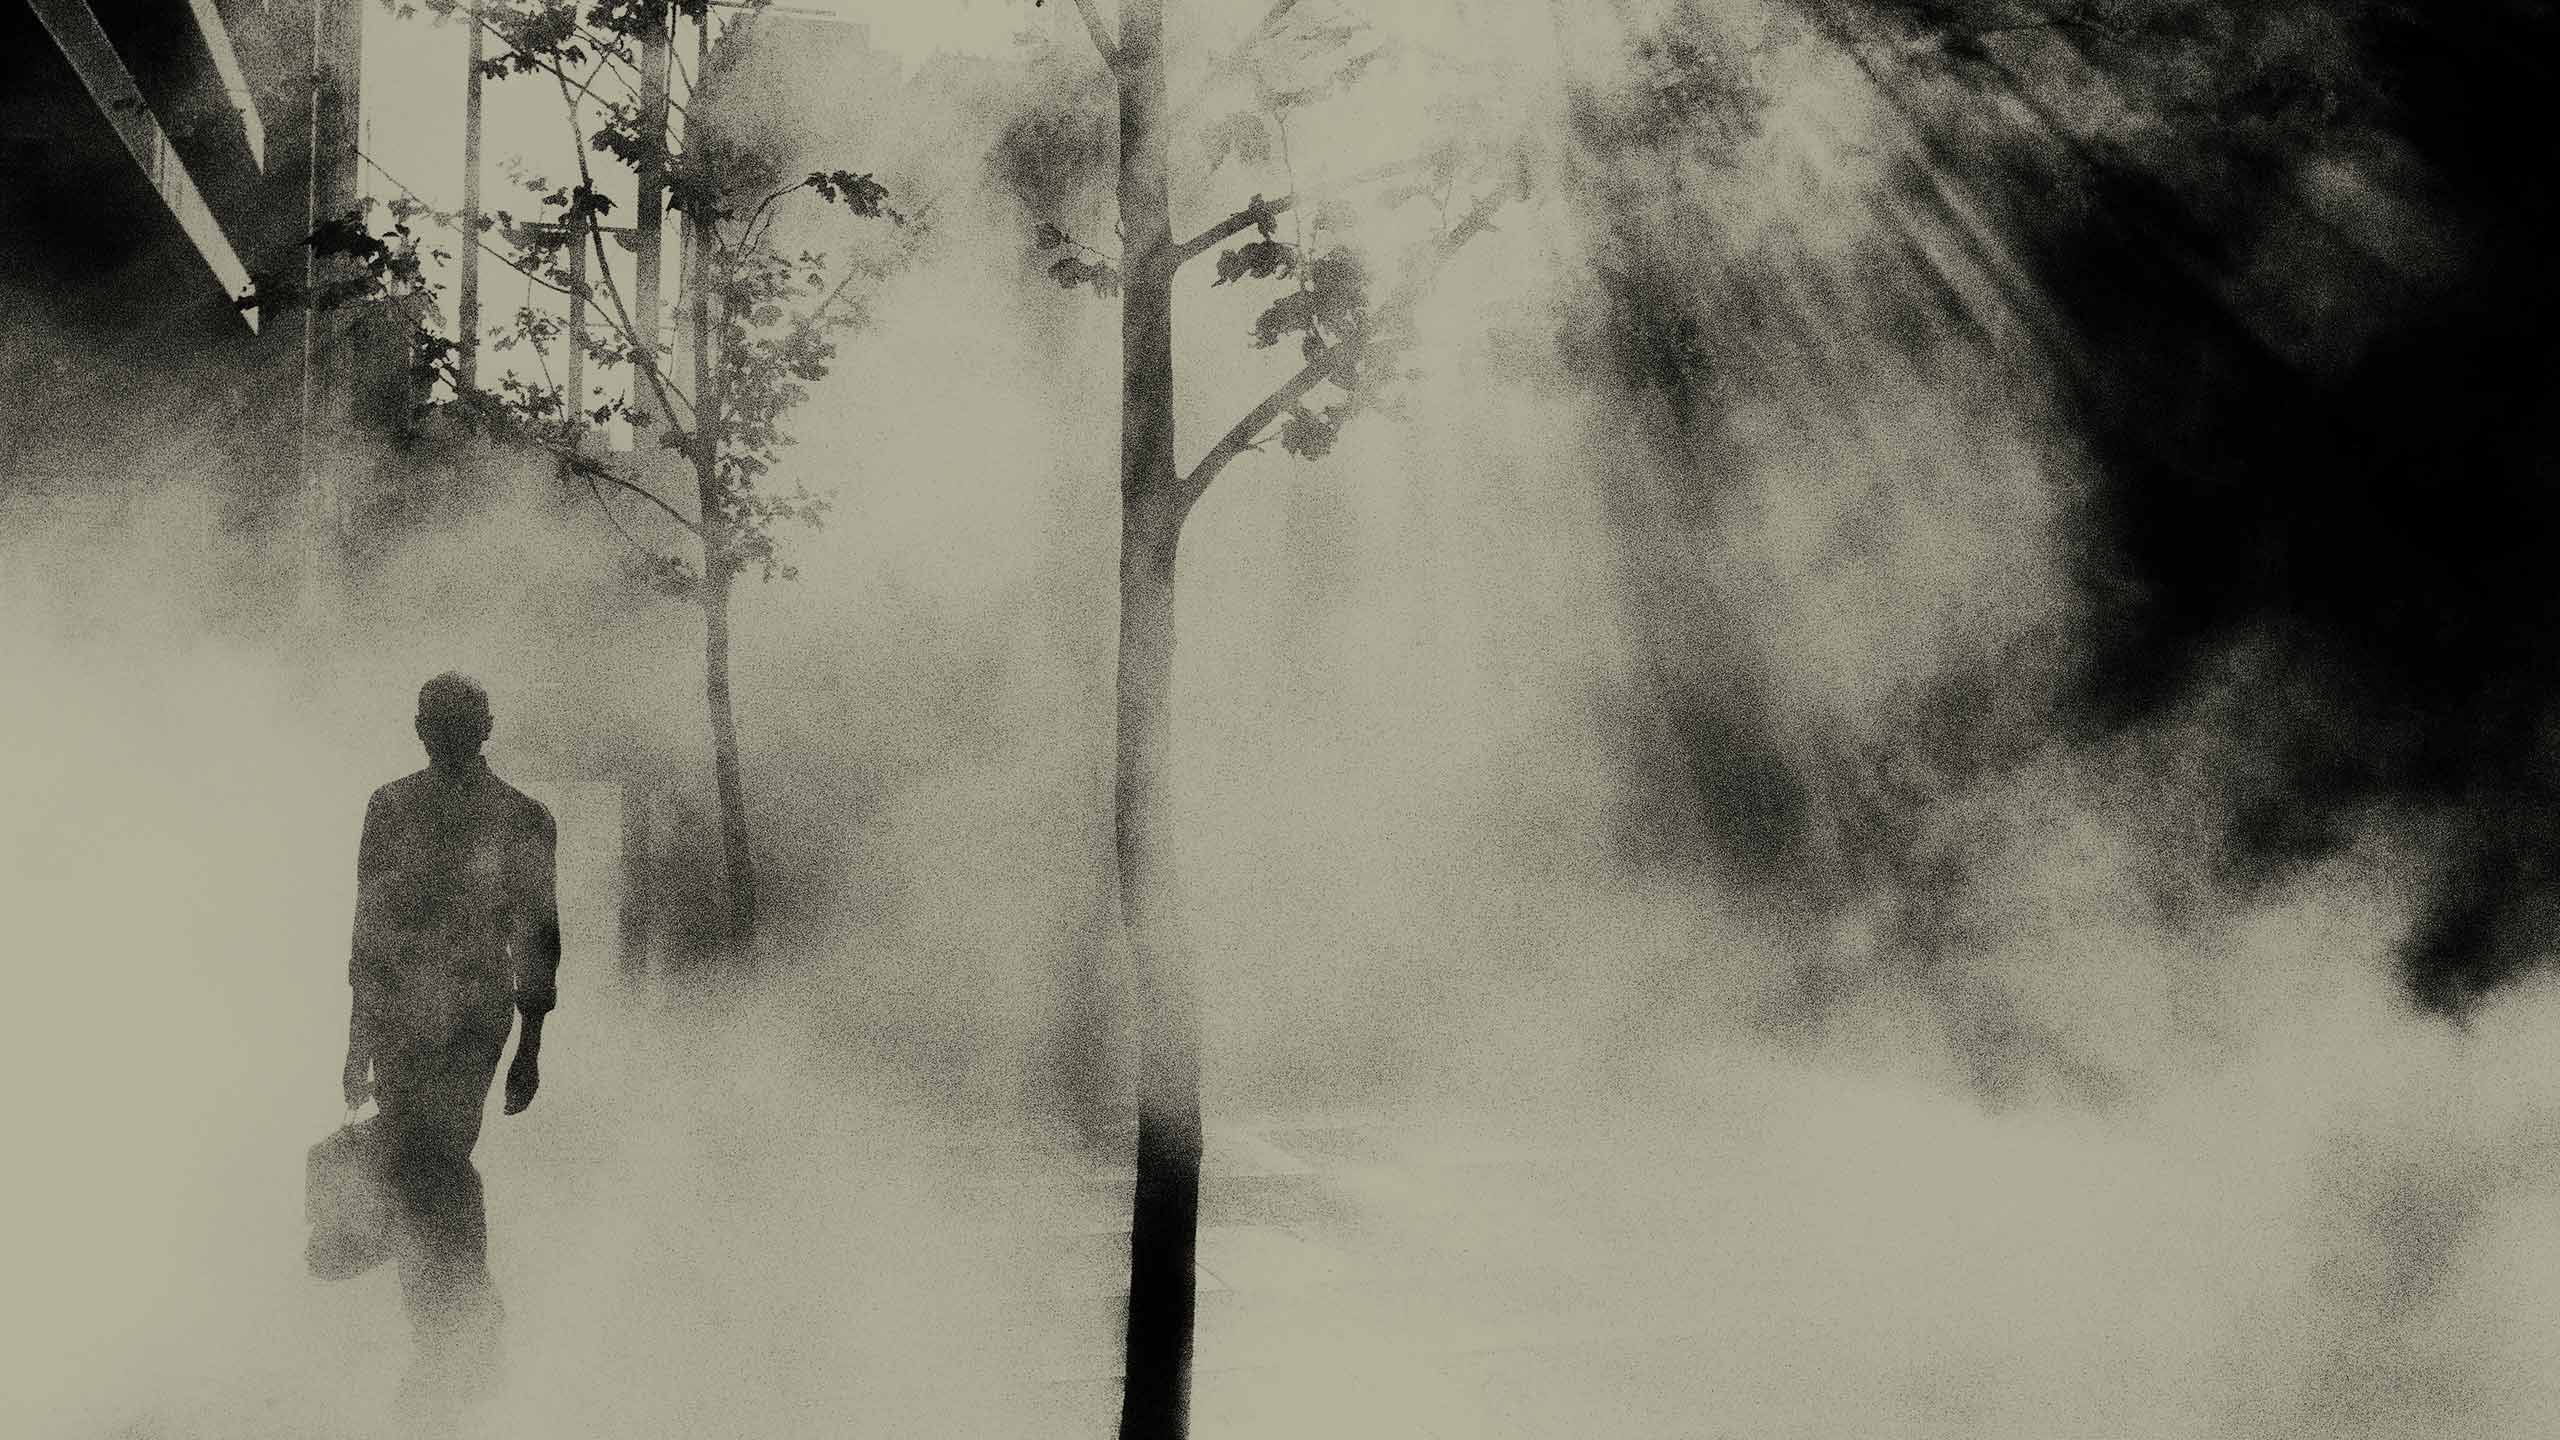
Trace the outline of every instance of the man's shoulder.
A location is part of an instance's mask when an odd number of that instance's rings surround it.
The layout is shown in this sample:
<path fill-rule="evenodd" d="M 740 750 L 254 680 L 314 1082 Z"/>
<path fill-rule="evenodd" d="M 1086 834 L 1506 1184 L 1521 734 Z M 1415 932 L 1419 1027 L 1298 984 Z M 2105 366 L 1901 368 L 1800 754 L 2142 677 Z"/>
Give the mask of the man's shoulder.
<path fill-rule="evenodd" d="M 547 806 L 493 773 L 490 778 L 499 802 L 513 823 L 523 828 L 551 833 L 556 829 L 554 818 Z"/>
<path fill-rule="evenodd" d="M 432 781 L 432 767 L 424 768 L 378 786 L 369 798 L 369 805 L 375 807 L 402 805 L 414 797 Z"/>

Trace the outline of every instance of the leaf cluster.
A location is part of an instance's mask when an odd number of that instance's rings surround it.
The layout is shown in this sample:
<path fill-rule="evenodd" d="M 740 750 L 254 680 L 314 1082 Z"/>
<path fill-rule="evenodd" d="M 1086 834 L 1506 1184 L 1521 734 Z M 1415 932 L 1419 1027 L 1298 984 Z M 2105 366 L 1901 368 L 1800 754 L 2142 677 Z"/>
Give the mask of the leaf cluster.
<path fill-rule="evenodd" d="M 1246 279 L 1286 278 L 1295 272 L 1299 259 L 1299 248 L 1292 244 L 1271 239 L 1261 239 L 1224 251 L 1217 257 L 1217 277 L 1212 285 L 1222 285 Z"/>
<path fill-rule="evenodd" d="M 1034 229 L 1034 249 L 1041 251 L 1067 250 L 1049 264 L 1046 272 L 1055 283 L 1067 291 L 1087 286 L 1104 298 L 1116 297 L 1122 289 L 1123 276 L 1117 263 L 1102 252 L 1080 242 L 1053 222 L 1042 221 Z"/>
<path fill-rule="evenodd" d="M 1325 407 L 1321 412 L 1312 411 L 1303 405 L 1297 406 L 1281 422 L 1278 437 L 1284 450 L 1304 460 L 1312 461 L 1323 458 L 1332 450 L 1354 409 L 1354 401 L 1348 399 Z"/>
<path fill-rule="evenodd" d="M 1311 359 L 1333 338 L 1360 333 L 1369 318 L 1369 273 L 1359 253 L 1340 246 L 1300 268 L 1293 249 L 1287 265 L 1301 282 L 1296 289 L 1274 301 L 1252 325 L 1251 338 L 1257 348 L 1272 348 L 1293 334 L 1301 337 L 1302 351 Z M 1256 246 L 1246 246 L 1221 256 L 1221 272 L 1226 271 L 1228 258 Z"/>
<path fill-rule="evenodd" d="M 887 218 L 902 225 L 906 217 L 885 205 L 888 190 L 869 173 L 856 174 L 845 170 L 812 173 L 804 183 L 826 203 L 841 204 L 859 218 Z"/>
<path fill-rule="evenodd" d="M 769 581 L 797 574 L 778 554 L 774 532 L 781 523 L 819 524 L 829 503 L 800 485 L 784 493 L 769 488 L 781 448 L 791 442 L 782 421 L 828 373 L 837 352 L 832 335 L 862 320 L 861 307 L 844 301 L 851 268 L 831 285 L 828 257 L 810 250 L 783 256 L 751 228 L 705 249 L 715 334 L 713 391 L 688 403 L 711 412 L 711 445 L 703 446 L 701 425 L 664 424 L 657 442 L 709 467 L 710 527 L 724 542 L 706 563 L 723 582 L 753 568 Z M 322 224 L 306 240 L 315 255 L 340 262 L 349 272 L 316 298 L 329 308 L 372 303 L 399 305 L 413 332 L 412 369 L 429 410 L 487 439 L 552 455 L 564 483 L 591 492 L 602 506 L 614 489 L 650 493 L 585 448 L 593 428 L 633 414 L 619 399 L 588 407 L 548 378 L 548 355 L 563 343 L 580 344 L 599 363 L 640 366 L 642 382 L 685 399 L 671 363 L 636 351 L 611 318 L 584 336 L 573 336 L 560 318 L 528 302 L 492 333 L 492 349 L 531 351 L 546 374 L 540 381 L 509 372 L 483 387 L 464 375 L 460 344 L 434 330 L 412 301 L 429 291 L 411 218 L 432 212 L 416 201 L 401 201 L 390 228 L 376 233 L 360 210 Z M 503 211 L 485 228 L 512 248 L 500 257 L 530 280 L 571 292 L 581 283 L 568 264 L 572 246 L 590 243 L 611 203 L 589 185 L 552 186 L 537 176 L 518 180 L 539 201 L 539 218 L 523 222 Z M 888 191 L 871 174 L 817 172 L 785 191 L 808 189 L 856 214 L 904 220 L 887 202 Z M 699 578 L 680 562 L 632 541 L 643 556 L 636 574 L 664 593 L 698 593 Z M 587 289 L 591 312 L 610 298 Z M 674 506 L 653 495 L 658 510 L 674 514 Z"/>
<path fill-rule="evenodd" d="M 325 311 L 376 301 L 385 303 L 430 294 L 434 288 L 425 277 L 425 261 L 444 258 L 444 252 L 422 249 L 422 238 L 408 222 L 418 211 L 395 202 L 392 226 L 377 233 L 366 220 L 373 201 L 320 221 L 301 245 L 318 262 L 308 283 L 300 263 L 263 270 L 255 276 L 251 292 L 234 300 L 235 307 L 273 316 L 297 307 Z"/>
<path fill-rule="evenodd" d="M 779 451 L 792 440 L 782 427 L 783 418 L 807 398 L 807 386 L 825 378 L 838 351 L 830 335 L 861 322 L 859 309 L 830 303 L 831 296 L 807 303 L 825 288 L 825 258 L 807 251 L 793 258 L 758 249 L 716 255 L 712 294 L 718 300 L 718 399 L 722 427 L 715 460 L 716 513 L 733 539 L 723 565 L 727 574 L 757 566 L 766 580 L 794 578 L 797 569 L 777 560 L 772 527 L 786 521 L 818 526 L 829 503 L 800 486 L 784 495 L 766 489 Z"/>

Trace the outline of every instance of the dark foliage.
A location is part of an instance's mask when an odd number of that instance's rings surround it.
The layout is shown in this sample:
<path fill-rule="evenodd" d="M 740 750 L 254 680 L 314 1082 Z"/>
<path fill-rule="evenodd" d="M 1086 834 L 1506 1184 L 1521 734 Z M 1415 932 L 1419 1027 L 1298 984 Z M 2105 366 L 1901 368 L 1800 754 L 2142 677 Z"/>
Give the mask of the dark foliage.
<path fill-rule="evenodd" d="M 1939 159 L 1935 174 L 1909 176 L 1908 198 L 1923 205 L 1951 178 L 2019 237 L 2035 282 L 2066 328 L 2057 361 L 2099 471 L 2082 520 L 2081 583 L 2097 618 L 2067 709 L 2075 734 L 2100 741 L 2173 714 L 2229 682 L 2217 662 L 2240 644 L 2259 654 L 2221 785 L 2226 875 L 2242 883 L 2276 880 L 2340 849 L 2376 811 L 2426 817 L 2437 874 L 2404 954 L 2415 991 L 2430 1003 L 2455 1008 L 2544 953 L 2560 897 L 2560 834 L 2536 819 L 2560 804 L 2560 603 L 2543 577 L 2560 531 L 2560 468 L 2548 425 L 2560 362 L 2552 340 L 2560 290 L 2548 257 L 2560 180 L 2541 152 L 2539 109 L 2560 27 L 2548 7 L 2498 2 L 2449 11 L 2335 0 L 2239 7 L 2125 0 L 2125 4 L 1809 6 L 1845 34 L 1936 37 L 1878 73 L 1891 85 L 1955 82 L 2036 112 L 2054 101 L 2026 81 L 2021 47 L 2049 29 L 2161 122 L 2136 140 L 2057 149 L 2045 133 L 1995 134 L 1912 107 Z M 2442 240 L 2433 269 L 2416 272 L 2338 234 L 2294 183 L 2306 155 L 2402 156 L 2386 194 Z M 2270 289 L 2257 257 L 2284 235 L 2303 255 Z M 2285 286 L 2333 287 L 2343 308 L 2321 313 Z"/>

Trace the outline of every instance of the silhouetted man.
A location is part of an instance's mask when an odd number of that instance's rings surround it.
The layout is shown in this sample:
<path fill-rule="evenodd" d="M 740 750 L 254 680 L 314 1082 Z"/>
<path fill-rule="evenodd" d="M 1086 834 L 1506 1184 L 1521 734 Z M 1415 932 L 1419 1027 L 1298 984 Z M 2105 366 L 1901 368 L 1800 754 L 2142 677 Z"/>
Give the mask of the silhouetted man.
<path fill-rule="evenodd" d="M 397 1251 L 403 1296 L 420 1346 L 413 1381 L 445 1395 L 468 1390 L 489 1377 L 501 1309 L 488 1275 L 483 1189 L 471 1157 L 499 1057 L 518 1013 L 523 1030 L 506 1082 L 505 1113 L 521 1113 L 535 1098 L 543 1020 L 554 1004 L 560 942 L 555 893 L 555 824 L 547 809 L 493 775 L 479 751 L 493 724 L 487 694 L 467 677 L 449 673 L 428 681 L 419 694 L 416 729 L 431 762 L 427 768 L 377 789 L 367 807 L 358 859 L 358 897 L 349 972 L 353 1006 L 342 1088 L 351 1109 L 370 1092 L 379 1104 L 390 1178 L 403 1220 Z"/>

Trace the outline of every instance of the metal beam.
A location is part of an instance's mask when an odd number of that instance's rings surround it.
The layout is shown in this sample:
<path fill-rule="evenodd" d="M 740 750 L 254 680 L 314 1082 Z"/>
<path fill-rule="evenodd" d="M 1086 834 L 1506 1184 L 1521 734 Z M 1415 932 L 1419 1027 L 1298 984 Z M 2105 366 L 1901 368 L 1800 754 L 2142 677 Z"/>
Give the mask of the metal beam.
<path fill-rule="evenodd" d="M 213 214 L 86 0 L 29 0 L 32 7 L 144 175 L 228 295 L 243 299 L 254 295 L 254 282 Z M 238 312 L 253 333 L 260 325 L 256 309 Z"/>
<path fill-rule="evenodd" d="M 461 265 L 458 338 L 460 375 L 464 387 L 476 387 L 478 350 L 480 335 L 480 263 L 483 95 L 484 25 L 481 8 L 476 2 L 469 7 L 464 118 L 464 216 L 460 261 Z"/>
<path fill-rule="evenodd" d="M 227 28 L 212 0 L 188 0 L 189 7 L 215 66 L 228 101 L 243 126 L 244 137 L 258 170 L 265 172 L 265 128 Z"/>
<path fill-rule="evenodd" d="M 677 416 L 660 414 L 645 368 L 663 366 L 659 310 L 664 268 L 662 230 L 666 199 L 665 174 L 669 128 L 669 93 L 673 14 L 665 0 L 647 0 L 650 28 L 641 34 L 639 121 L 645 139 L 636 166 L 637 194 L 633 221 L 638 250 L 630 324 L 636 333 L 626 337 L 635 358 L 630 395 L 635 448 L 654 454 L 647 432 L 674 426 Z"/>

